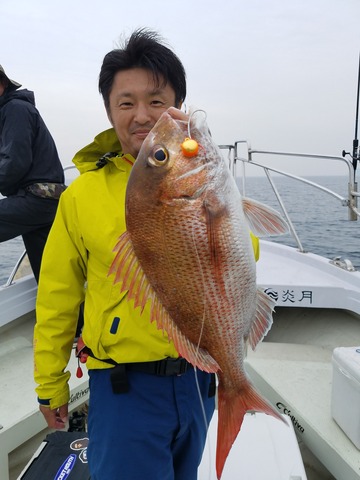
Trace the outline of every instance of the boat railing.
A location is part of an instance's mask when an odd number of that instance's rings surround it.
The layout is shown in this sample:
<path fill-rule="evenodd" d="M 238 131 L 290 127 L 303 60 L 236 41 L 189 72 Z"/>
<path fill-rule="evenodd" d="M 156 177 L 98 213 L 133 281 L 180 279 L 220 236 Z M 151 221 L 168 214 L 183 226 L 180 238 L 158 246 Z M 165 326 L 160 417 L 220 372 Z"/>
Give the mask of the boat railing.
<path fill-rule="evenodd" d="M 26 250 L 24 250 L 17 261 L 10 274 L 6 282 L 3 286 L 4 287 L 8 287 L 14 283 L 14 280 L 17 274 L 22 263 L 26 256 Z"/>
<path fill-rule="evenodd" d="M 242 193 L 246 196 L 246 166 L 251 165 L 263 170 L 274 193 L 280 207 L 288 223 L 290 231 L 301 253 L 305 251 L 281 196 L 277 188 L 272 174 L 288 177 L 313 187 L 335 198 L 340 202 L 342 206 L 349 207 L 349 220 L 357 220 L 360 216 L 360 212 L 357 206 L 357 199 L 360 195 L 357 190 L 357 186 L 353 164 L 346 158 L 342 157 L 313 154 L 259 150 L 251 149 L 247 140 L 240 140 L 231 145 L 219 145 L 220 149 L 227 152 L 227 159 L 229 168 L 235 178 L 238 174 L 238 165 L 241 164 L 242 170 L 240 174 L 242 182 Z M 289 158 L 306 158 L 318 160 L 328 160 L 336 162 L 340 162 L 346 166 L 348 171 L 348 196 L 345 197 L 329 189 L 310 180 L 276 168 L 254 159 L 261 155 L 264 156 L 285 156 Z M 26 251 L 24 251 L 19 258 L 3 287 L 7 287 L 13 284 L 20 267 L 26 255 Z M 64 167 L 64 172 L 77 171 L 75 165 L 69 165 Z M 246 156 L 242 156 L 239 151 L 240 145 L 245 146 L 246 152 Z M 71 179 L 67 182 L 71 183 Z"/>
<path fill-rule="evenodd" d="M 342 206 L 348 207 L 349 219 L 353 221 L 358 219 L 360 215 L 357 205 L 357 199 L 360 195 L 357 191 L 357 184 L 355 181 L 355 172 L 352 162 L 346 158 L 342 157 L 313 154 L 275 151 L 258 150 L 252 149 L 246 140 L 236 141 L 233 145 L 219 145 L 220 149 L 227 152 L 227 160 L 229 164 L 229 168 L 235 177 L 240 176 L 242 184 L 242 194 L 246 196 L 246 166 L 251 165 L 262 170 L 267 178 L 271 188 L 284 215 L 288 223 L 290 231 L 301 253 L 305 251 L 281 196 L 278 190 L 274 179 L 273 174 L 284 176 L 311 186 L 339 200 Z M 308 179 L 276 168 L 265 163 L 261 160 L 257 160 L 259 156 L 276 157 L 285 156 L 289 158 L 305 158 L 312 159 L 317 161 L 324 160 L 342 163 L 347 168 L 348 178 L 348 196 L 345 197 L 330 189 Z M 240 145 L 246 148 L 246 156 L 242 156 L 239 152 Z M 242 172 L 238 171 L 238 164 L 241 164 Z"/>

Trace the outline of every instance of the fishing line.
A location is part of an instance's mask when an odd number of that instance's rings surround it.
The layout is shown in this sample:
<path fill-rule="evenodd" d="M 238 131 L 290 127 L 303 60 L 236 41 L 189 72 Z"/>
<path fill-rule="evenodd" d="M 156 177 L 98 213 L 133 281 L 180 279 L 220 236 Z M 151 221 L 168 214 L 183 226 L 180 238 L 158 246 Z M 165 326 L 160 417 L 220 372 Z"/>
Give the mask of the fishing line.
<path fill-rule="evenodd" d="M 208 445 L 209 467 L 208 476 L 209 480 L 211 479 L 212 457 L 213 459 L 209 431 L 209 424 L 207 420 L 205 408 L 201 393 L 200 387 L 197 374 L 197 368 L 198 367 L 194 366 L 194 370 L 195 380 L 197 390 L 202 413 L 204 422 L 206 429 L 206 437 L 208 440 Z M 193 224 L 192 232 L 193 242 L 199 268 L 200 273 L 201 275 L 203 288 L 205 294 L 205 278 L 201 264 L 200 259 L 199 253 L 197 247 L 194 231 L 194 226 Z M 196 348 L 196 355 L 198 359 L 199 353 L 201 339 L 202 339 L 205 322 L 206 306 L 204 301 L 203 308 L 203 313 L 201 327 L 198 342 Z"/>
<path fill-rule="evenodd" d="M 197 109 L 190 113 L 188 123 L 188 135 L 189 139 L 192 139 L 191 134 L 191 130 L 190 132 L 191 126 L 191 122 L 192 118 L 196 113 L 201 112 L 205 115 L 205 121 L 207 118 L 207 114 L 204 110 L 200 109 Z"/>
<path fill-rule="evenodd" d="M 198 154 L 199 146 L 198 142 L 191 137 L 191 121 L 196 113 L 201 112 L 205 115 L 205 121 L 207 116 L 205 110 L 197 109 L 190 113 L 187 127 L 188 135 L 182 143 L 181 146 L 182 152 L 185 157 L 194 157 Z M 206 431 L 206 439 L 208 439 L 208 447 L 209 465 L 208 478 L 211 479 L 212 458 L 212 454 L 209 433 L 209 424 L 207 420 L 205 408 L 200 388 L 197 372 L 197 368 L 195 364 L 194 369 L 195 381 L 200 405 Z M 205 300 L 205 291 L 206 289 L 204 272 L 202 268 L 200 257 L 195 236 L 194 224 L 192 230 L 192 235 L 194 250 L 196 254 L 196 258 L 201 276 L 204 294 L 203 297 Z M 198 363 L 201 339 L 202 339 L 205 324 L 206 312 L 206 304 L 204 299 L 201 327 L 195 353 L 196 359 L 195 363 Z"/>
<path fill-rule="evenodd" d="M 197 141 L 191 138 L 191 121 L 196 112 L 200 112 L 204 113 L 205 117 L 205 121 L 206 119 L 207 113 L 203 110 L 197 109 L 192 112 L 189 116 L 187 127 L 188 133 L 188 135 L 182 143 L 181 146 L 182 151 L 184 156 L 189 158 L 194 157 L 198 154 L 199 148 L 200 147 Z"/>

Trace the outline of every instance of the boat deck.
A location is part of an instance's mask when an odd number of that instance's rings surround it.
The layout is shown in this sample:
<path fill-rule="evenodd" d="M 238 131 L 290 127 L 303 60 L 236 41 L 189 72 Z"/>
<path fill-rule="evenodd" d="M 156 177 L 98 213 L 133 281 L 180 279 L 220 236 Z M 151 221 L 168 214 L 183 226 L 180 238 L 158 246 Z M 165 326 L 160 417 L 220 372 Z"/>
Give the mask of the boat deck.
<path fill-rule="evenodd" d="M 0 371 L 2 394 L 0 398 L 0 480 L 9 480 L 8 454 L 46 428 L 46 424 L 38 408 L 35 391 L 35 383 L 33 379 L 33 350 L 32 345 L 33 331 L 35 320 L 33 311 L 15 321 L 10 326 L 1 328 L 0 343 Z M 70 380 L 71 399 L 70 404 L 70 410 L 76 409 L 88 399 L 88 376 L 84 369 L 84 376 L 79 380 L 75 375 L 77 361 L 74 354 L 69 363 L 69 368 L 73 374 Z"/>
<path fill-rule="evenodd" d="M 275 314 L 275 323 L 266 340 L 253 352 L 249 349 L 246 364 L 246 368 L 254 384 L 281 412 L 291 417 L 298 437 L 316 456 L 336 479 L 360 480 L 360 452 L 331 417 L 332 380 L 333 372 L 331 359 L 333 350 L 336 346 L 353 346 L 360 338 L 360 320 L 347 312 L 332 310 L 298 310 L 286 309 L 286 312 Z M 334 337 L 334 329 L 340 333 Z M 333 345 L 334 339 L 341 343 Z"/>
<path fill-rule="evenodd" d="M 283 480 L 307 480 L 303 462 L 292 423 L 288 416 L 283 415 L 286 424 L 270 416 L 261 413 L 249 414 L 245 415 L 243 424 L 226 460 L 221 480 L 250 479 Z M 215 459 L 218 415 L 216 410 L 210 423 L 207 440 L 198 473 L 198 480 L 216 480 Z"/>

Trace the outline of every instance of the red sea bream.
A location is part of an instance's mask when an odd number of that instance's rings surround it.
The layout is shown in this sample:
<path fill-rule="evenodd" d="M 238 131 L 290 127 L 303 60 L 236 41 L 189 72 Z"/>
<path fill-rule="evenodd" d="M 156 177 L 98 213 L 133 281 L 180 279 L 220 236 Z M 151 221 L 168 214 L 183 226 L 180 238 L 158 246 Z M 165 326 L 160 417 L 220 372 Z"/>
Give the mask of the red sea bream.
<path fill-rule="evenodd" d="M 216 372 L 218 377 L 218 428 L 216 462 L 217 475 L 220 479 L 226 459 L 240 429 L 246 411 L 259 411 L 281 418 L 273 408 L 254 388 L 244 369 L 244 360 L 247 342 L 254 349 L 271 327 L 274 302 L 256 284 L 256 267 L 250 231 L 257 235 L 276 235 L 287 231 L 287 225 L 279 214 L 265 206 L 241 196 L 234 180 L 218 148 L 212 139 L 202 113 L 195 113 L 191 118 L 189 131 L 187 122 L 174 119 L 165 111 L 145 140 L 132 170 L 127 188 L 126 203 L 126 215 L 127 231 L 120 238 L 115 250 L 117 254 L 110 271 L 123 290 L 129 290 L 128 298 L 142 309 L 147 301 L 152 301 L 151 321 L 155 321 L 158 327 L 165 330 L 173 341 L 179 354 L 198 368 L 210 372 Z M 198 145 L 198 151 L 189 153 L 182 146 L 188 134 Z"/>

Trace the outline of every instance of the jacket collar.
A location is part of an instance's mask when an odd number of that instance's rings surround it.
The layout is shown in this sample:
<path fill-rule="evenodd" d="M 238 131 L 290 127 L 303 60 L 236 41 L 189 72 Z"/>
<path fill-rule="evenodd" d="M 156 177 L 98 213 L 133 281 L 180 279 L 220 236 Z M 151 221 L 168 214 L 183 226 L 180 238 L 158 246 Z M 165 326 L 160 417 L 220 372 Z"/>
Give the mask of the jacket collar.
<path fill-rule="evenodd" d="M 102 167 L 109 161 L 113 163 L 120 170 L 125 170 L 124 161 L 133 165 L 135 160 L 130 154 L 123 155 L 121 145 L 117 137 L 114 129 L 111 128 L 102 132 L 95 137 L 93 142 L 86 146 L 76 153 L 72 161 L 79 170 L 81 174 L 91 170 L 95 170 Z"/>

